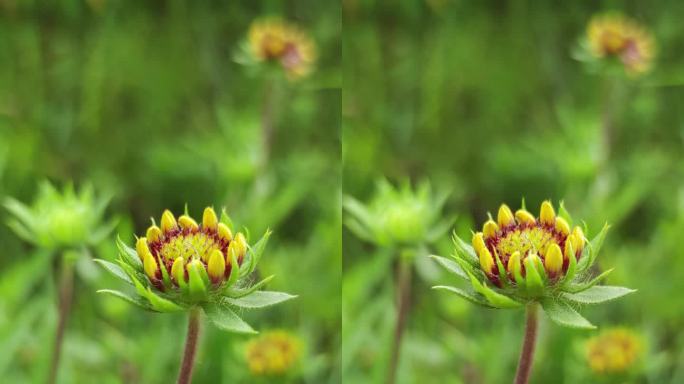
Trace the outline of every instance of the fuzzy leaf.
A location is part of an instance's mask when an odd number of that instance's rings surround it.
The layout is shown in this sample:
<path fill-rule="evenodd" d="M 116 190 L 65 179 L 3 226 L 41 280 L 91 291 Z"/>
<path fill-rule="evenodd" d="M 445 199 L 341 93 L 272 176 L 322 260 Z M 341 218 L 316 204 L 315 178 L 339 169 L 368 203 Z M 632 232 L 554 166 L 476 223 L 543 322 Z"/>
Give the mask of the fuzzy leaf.
<path fill-rule="evenodd" d="M 230 304 L 238 307 L 247 308 L 261 308 L 277 304 L 298 297 L 295 295 L 291 295 L 283 292 L 267 291 L 256 291 L 251 294 L 240 298 L 235 298 L 225 297 L 225 301 Z"/>
<path fill-rule="evenodd" d="M 615 269 L 610 269 L 605 271 L 596 277 L 588 281 L 570 284 L 563 290 L 572 293 L 580 292 L 592 287 L 612 272 Z"/>
<path fill-rule="evenodd" d="M 147 302 L 143 301 L 138 297 L 134 297 L 122 292 L 114 290 L 106 289 L 102 289 L 97 291 L 97 293 L 103 293 L 108 294 L 121 299 L 148 311 L 154 311 Z"/>
<path fill-rule="evenodd" d="M 124 281 L 130 284 L 134 284 L 130 278 L 123 269 L 119 266 L 113 263 L 100 259 L 94 259 L 95 262 L 99 264 L 115 276 Z"/>
<path fill-rule="evenodd" d="M 479 282 L 472 274 L 468 274 L 471 280 L 471 283 L 475 291 L 483 295 L 492 306 L 499 308 L 516 308 L 521 306 L 522 304 L 510 298 L 495 291 L 484 284 Z"/>
<path fill-rule="evenodd" d="M 431 289 L 440 290 L 445 290 L 453 293 L 463 298 L 472 303 L 483 306 L 489 308 L 494 308 L 493 306 L 484 300 L 477 296 L 476 296 L 474 292 L 469 292 L 459 288 L 450 286 L 435 286 Z"/>
<path fill-rule="evenodd" d="M 553 322 L 559 325 L 571 328 L 584 329 L 595 329 L 596 327 L 583 317 L 568 304 L 567 302 L 550 298 L 540 302 L 545 312 Z"/>
<path fill-rule="evenodd" d="M 234 311 L 224 304 L 213 302 L 203 304 L 204 310 L 207 316 L 213 323 L 217 327 L 222 330 L 238 333 L 253 334 L 258 333 L 252 329 L 252 327 L 239 317 Z"/>
<path fill-rule="evenodd" d="M 581 256 L 577 266 L 578 272 L 582 272 L 587 270 L 593 265 L 605 239 L 608 230 L 610 226 L 607 224 L 605 224 L 602 229 L 589 243 L 584 249 Z"/>
<path fill-rule="evenodd" d="M 134 267 L 138 270 L 142 270 L 142 263 L 135 249 L 130 247 L 123 242 L 119 236 L 117 236 L 116 243 L 122 257 L 128 264 Z"/>
<path fill-rule="evenodd" d="M 473 247 L 469 244 L 464 241 L 459 237 L 454 232 L 452 238 L 454 244 L 457 252 L 463 256 L 463 259 L 469 262 L 474 265 L 479 265 L 479 259 L 475 252 Z"/>
<path fill-rule="evenodd" d="M 586 290 L 576 293 L 562 293 L 563 297 L 574 302 L 585 304 L 596 304 L 616 299 L 636 291 L 625 287 L 615 286 L 594 286 Z"/>
<path fill-rule="evenodd" d="M 272 233 L 268 228 L 259 241 L 252 247 L 248 247 L 248 252 L 250 256 L 250 264 L 249 273 L 253 272 L 256 268 L 270 237 Z"/>
<path fill-rule="evenodd" d="M 231 286 L 227 286 L 225 293 L 228 296 L 234 298 L 239 298 L 248 295 L 253 292 L 259 289 L 267 283 L 274 278 L 275 275 L 270 275 L 257 283 L 251 286 L 244 288 L 236 288 Z"/>
<path fill-rule="evenodd" d="M 469 280 L 468 276 L 465 272 L 459 265 L 459 264 L 454 261 L 444 257 L 435 255 L 428 256 L 433 259 L 442 266 L 450 272 L 464 279 Z"/>
<path fill-rule="evenodd" d="M 186 309 L 182 307 L 167 299 L 163 298 L 152 291 L 150 287 L 148 287 L 145 296 L 149 301 L 152 307 L 156 310 L 162 312 L 178 312 Z"/>

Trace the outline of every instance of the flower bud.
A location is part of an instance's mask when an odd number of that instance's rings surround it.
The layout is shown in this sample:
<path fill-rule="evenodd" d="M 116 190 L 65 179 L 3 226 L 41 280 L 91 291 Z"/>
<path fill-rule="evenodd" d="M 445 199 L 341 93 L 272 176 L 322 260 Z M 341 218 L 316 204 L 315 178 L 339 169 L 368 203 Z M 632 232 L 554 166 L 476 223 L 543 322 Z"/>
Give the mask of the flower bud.
<path fill-rule="evenodd" d="M 228 227 L 228 226 L 223 223 L 218 223 L 217 228 L 218 228 L 217 232 L 220 239 L 226 242 L 232 241 L 233 237 L 231 230 Z"/>
<path fill-rule="evenodd" d="M 526 286 L 529 291 L 534 294 L 538 294 L 542 291 L 544 284 L 540 272 L 537 268 L 539 258 L 536 254 L 532 253 L 527 256 L 524 261 L 526 276 L 525 275 Z"/>
<path fill-rule="evenodd" d="M 565 236 L 567 236 L 570 232 L 570 228 L 566 220 L 561 217 L 557 217 L 556 219 L 555 226 L 555 230 Z"/>
<path fill-rule="evenodd" d="M 143 238 L 139 238 L 136 242 L 136 250 L 139 257 L 141 261 L 144 261 L 144 256 L 148 253 L 150 253 L 146 238 L 142 237 Z"/>
<path fill-rule="evenodd" d="M 515 216 L 519 224 L 534 224 L 536 221 L 533 215 L 531 214 L 527 211 L 523 209 L 518 209 L 520 210 L 516 211 Z"/>
<path fill-rule="evenodd" d="M 171 270 L 171 274 L 173 278 L 177 285 L 182 286 L 186 285 L 185 266 L 185 261 L 182 257 L 178 257 L 173 262 Z"/>
<path fill-rule="evenodd" d="M 478 254 L 486 247 L 483 236 L 482 232 L 478 232 L 473 235 L 472 242 L 473 247 L 477 254 Z"/>
<path fill-rule="evenodd" d="M 493 268 L 494 262 L 491 252 L 486 248 L 485 248 L 480 252 L 479 253 L 479 259 L 481 267 L 481 268 L 485 273 L 490 274 L 491 274 Z"/>
<path fill-rule="evenodd" d="M 563 265 L 563 256 L 560 247 L 554 243 L 549 246 L 546 251 L 544 262 L 545 269 L 551 277 L 557 276 L 561 270 Z"/>
<path fill-rule="evenodd" d="M 147 276 L 152 280 L 158 279 L 158 275 L 160 271 L 157 262 L 152 254 L 148 251 L 144 256 L 143 260 L 143 264 L 144 270 Z"/>
<path fill-rule="evenodd" d="M 149 243 L 154 243 L 160 241 L 163 235 L 161 229 L 155 225 L 153 225 L 148 228 L 146 235 L 147 238 Z"/>
<path fill-rule="evenodd" d="M 164 234 L 168 233 L 174 230 L 178 229 L 177 223 L 175 218 L 173 214 L 168 210 L 165 210 L 162 215 L 161 220 L 161 229 Z"/>
<path fill-rule="evenodd" d="M 230 242 L 226 256 L 229 261 L 231 252 L 235 253 L 237 261 L 239 262 L 242 260 L 246 253 L 247 248 L 247 244 L 244 235 L 241 233 L 237 233 L 234 239 Z"/>
<path fill-rule="evenodd" d="M 575 226 L 573 230 L 572 235 L 574 240 L 573 241 L 573 248 L 576 252 L 580 252 L 583 250 L 585 243 L 585 238 L 584 234 L 582 230 L 579 226 Z"/>
<path fill-rule="evenodd" d="M 497 220 L 499 227 L 503 228 L 516 223 L 512 212 L 506 204 L 502 204 L 499 209 L 497 217 Z"/>
<path fill-rule="evenodd" d="M 217 216 L 213 208 L 209 207 L 206 207 L 203 213 L 203 217 L 202 224 L 203 228 L 208 229 L 212 231 L 216 231 L 217 230 L 218 220 Z"/>
<path fill-rule="evenodd" d="M 190 217 L 186 215 L 181 215 L 178 220 L 178 223 L 183 230 L 188 230 L 193 231 L 199 229 L 198 225 L 195 220 Z"/>
<path fill-rule="evenodd" d="M 554 209 L 552 205 L 549 201 L 545 201 L 541 204 L 540 215 L 540 223 L 547 225 L 553 225 L 555 218 L 555 213 Z"/>
<path fill-rule="evenodd" d="M 208 274 L 213 283 L 219 283 L 223 280 L 225 273 L 226 264 L 224 256 L 220 250 L 214 250 L 211 255 L 208 262 Z"/>
<path fill-rule="evenodd" d="M 202 262 L 198 259 L 193 259 L 187 264 L 188 278 L 189 276 L 188 283 L 190 294 L 195 298 L 203 297 L 207 291 L 207 285 L 205 284 L 206 272 L 205 268 Z"/>
<path fill-rule="evenodd" d="M 510 257 L 507 264 L 507 270 L 516 282 L 518 284 L 522 284 L 524 281 L 522 276 L 520 255 L 520 251 L 515 251 Z"/>
<path fill-rule="evenodd" d="M 484 224 L 483 229 L 483 234 L 485 239 L 489 239 L 495 237 L 499 229 L 498 225 L 492 220 L 489 220 Z"/>

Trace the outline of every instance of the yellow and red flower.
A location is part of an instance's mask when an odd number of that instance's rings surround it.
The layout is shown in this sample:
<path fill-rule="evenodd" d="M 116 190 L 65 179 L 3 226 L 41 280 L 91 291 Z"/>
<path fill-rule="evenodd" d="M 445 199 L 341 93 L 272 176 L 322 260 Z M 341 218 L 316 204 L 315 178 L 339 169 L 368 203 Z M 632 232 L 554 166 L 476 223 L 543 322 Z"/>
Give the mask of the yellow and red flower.
<path fill-rule="evenodd" d="M 642 340 L 636 333 L 626 328 L 614 328 L 605 331 L 598 335 L 589 339 L 586 343 L 585 348 L 585 357 L 589 366 L 594 373 L 601 374 L 605 374 L 620 373 L 628 371 L 633 368 L 635 363 L 640 359 L 643 351 Z"/>
<path fill-rule="evenodd" d="M 304 77 L 310 73 L 316 58 L 316 46 L 312 39 L 298 27 L 279 18 L 268 18 L 254 21 L 250 28 L 248 36 L 249 49 L 254 60 L 258 62 L 274 62 L 280 65 L 290 79 L 298 79 Z"/>
<path fill-rule="evenodd" d="M 256 376 L 282 376 L 292 371 L 300 359 L 302 352 L 302 342 L 297 336 L 289 332 L 282 330 L 275 330 L 273 331 L 265 332 L 249 341 L 245 349 L 245 355 L 250 372 Z"/>

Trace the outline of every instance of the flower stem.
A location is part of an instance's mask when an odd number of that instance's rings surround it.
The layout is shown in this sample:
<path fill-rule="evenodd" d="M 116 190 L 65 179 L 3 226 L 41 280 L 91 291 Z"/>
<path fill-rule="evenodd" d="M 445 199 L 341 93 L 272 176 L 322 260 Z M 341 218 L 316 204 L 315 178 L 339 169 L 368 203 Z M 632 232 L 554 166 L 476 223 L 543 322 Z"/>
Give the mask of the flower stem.
<path fill-rule="evenodd" d="M 401 259 L 398 264 L 396 289 L 397 297 L 397 316 L 388 374 L 387 380 L 387 384 L 395 384 L 400 354 L 402 337 L 410 307 L 411 275 L 411 260 Z"/>
<path fill-rule="evenodd" d="M 198 339 L 200 324 L 200 310 L 197 308 L 193 308 L 189 314 L 188 328 L 183 358 L 178 378 L 178 384 L 189 384 L 191 381 L 191 377 L 194 364 Z"/>
<path fill-rule="evenodd" d="M 59 365 L 65 329 L 68 319 L 72 301 L 73 293 L 73 264 L 68 260 L 62 259 L 60 269 L 60 279 L 58 289 L 58 320 L 53 351 L 50 373 L 48 377 L 48 384 L 54 384 L 57 379 Z"/>
<path fill-rule="evenodd" d="M 517 384 L 527 384 L 529 379 L 533 360 L 538 328 L 538 304 L 534 302 L 527 304 L 526 313 L 526 320 L 525 335 L 514 383 Z"/>

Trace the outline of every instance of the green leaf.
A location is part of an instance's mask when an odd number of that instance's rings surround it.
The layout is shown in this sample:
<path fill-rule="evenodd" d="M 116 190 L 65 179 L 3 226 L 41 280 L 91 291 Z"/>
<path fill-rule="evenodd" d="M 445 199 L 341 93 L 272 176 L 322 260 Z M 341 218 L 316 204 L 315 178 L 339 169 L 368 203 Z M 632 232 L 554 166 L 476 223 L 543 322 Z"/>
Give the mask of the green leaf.
<path fill-rule="evenodd" d="M 571 328 L 584 329 L 595 329 L 596 327 L 583 317 L 568 304 L 567 302 L 555 299 L 548 298 L 541 302 L 541 304 L 545 312 L 553 322 L 559 325 Z"/>
<path fill-rule="evenodd" d="M 456 250 L 459 254 L 463 256 L 463 259 L 469 262 L 474 265 L 479 265 L 479 259 L 474 250 L 472 246 L 464 241 L 459 237 L 458 237 L 454 231 L 452 238 Z"/>
<path fill-rule="evenodd" d="M 252 327 L 243 320 L 231 309 L 227 305 L 213 302 L 203 304 L 203 308 L 207 316 L 215 326 L 222 330 L 238 333 L 251 334 L 256 334 L 257 332 L 252 329 Z"/>
<path fill-rule="evenodd" d="M 469 292 L 459 288 L 450 286 L 433 286 L 432 289 L 439 290 L 445 290 L 454 293 L 459 296 L 475 304 L 483 306 L 489 308 L 494 308 L 493 306 L 484 300 L 480 297 L 476 296 L 475 292 Z"/>
<path fill-rule="evenodd" d="M 183 311 L 186 309 L 167 299 L 163 298 L 152 291 L 150 287 L 148 287 L 145 296 L 149 301 L 153 309 L 162 312 L 176 312 Z"/>
<path fill-rule="evenodd" d="M 142 300 L 138 297 L 133 297 L 125 293 L 119 291 L 107 289 L 102 289 L 97 291 L 97 293 L 101 293 L 108 294 L 128 302 L 141 308 L 147 310 L 151 311 L 155 311 L 147 302 Z"/>
<path fill-rule="evenodd" d="M 585 304 L 596 304 L 616 299 L 636 291 L 625 287 L 615 286 L 594 286 L 586 290 L 576 293 L 562 293 L 563 297 L 574 302 Z"/>
<path fill-rule="evenodd" d="M 277 304 L 297 297 L 297 296 L 288 294 L 283 292 L 267 291 L 256 291 L 251 294 L 240 298 L 235 298 L 225 297 L 224 300 L 230 304 L 238 307 L 247 308 L 261 308 Z"/>
<path fill-rule="evenodd" d="M 464 279 L 469 280 L 468 276 L 462 268 L 454 261 L 444 257 L 435 255 L 428 256 L 433 259 L 442 266 L 450 272 Z"/>
<path fill-rule="evenodd" d="M 574 293 L 578 292 L 583 291 L 595 285 L 608 275 L 615 269 L 612 268 L 605 271 L 596 277 L 591 280 L 584 282 L 569 284 L 564 290 L 568 292 Z"/>
<path fill-rule="evenodd" d="M 507 296 L 501 294 L 488 287 L 484 283 L 480 283 L 473 275 L 469 273 L 469 276 L 471 280 L 471 284 L 475 291 L 483 295 L 492 306 L 499 308 L 516 308 L 521 306 L 522 304 L 512 299 Z"/>
<path fill-rule="evenodd" d="M 107 261 L 99 259 L 92 260 L 99 264 L 115 276 L 124 281 L 132 285 L 133 283 L 131 279 L 121 267 L 117 265 Z"/>
<path fill-rule="evenodd" d="M 3 204 L 8 211 L 18 219 L 24 225 L 29 228 L 34 227 L 35 223 L 39 218 L 36 218 L 30 208 L 16 199 L 8 197 L 4 200 Z"/>
<path fill-rule="evenodd" d="M 248 247 L 248 253 L 250 256 L 250 267 L 248 273 L 253 272 L 256 268 L 271 235 L 273 232 L 268 229 L 257 243 L 252 246 Z"/>
<path fill-rule="evenodd" d="M 227 291 L 226 289 L 225 294 L 233 298 L 237 298 L 245 296 L 259 289 L 273 279 L 275 275 L 270 275 L 257 283 L 249 287 L 243 288 L 238 288 L 227 286 Z"/>
<path fill-rule="evenodd" d="M 139 256 L 137 254 L 136 250 L 130 247 L 123 242 L 119 236 L 117 236 L 116 243 L 122 257 L 128 264 L 134 267 L 139 270 L 142 270 L 142 263 Z"/>
<path fill-rule="evenodd" d="M 581 272 L 588 270 L 594 263 L 597 256 L 601 248 L 608 230 L 611 227 L 605 223 L 602 229 L 589 243 L 585 248 L 582 253 L 581 257 L 578 263 L 578 271 Z"/>
<path fill-rule="evenodd" d="M 565 219 L 569 226 L 572 228 L 573 224 L 573 222 L 572 218 L 570 214 L 565 207 L 564 202 L 565 201 L 560 201 L 559 206 L 558 215 L 564 219 Z"/>
<path fill-rule="evenodd" d="M 220 222 L 224 223 L 231 231 L 232 232 L 234 232 L 234 225 L 230 217 L 227 213 L 225 207 L 221 209 Z"/>

